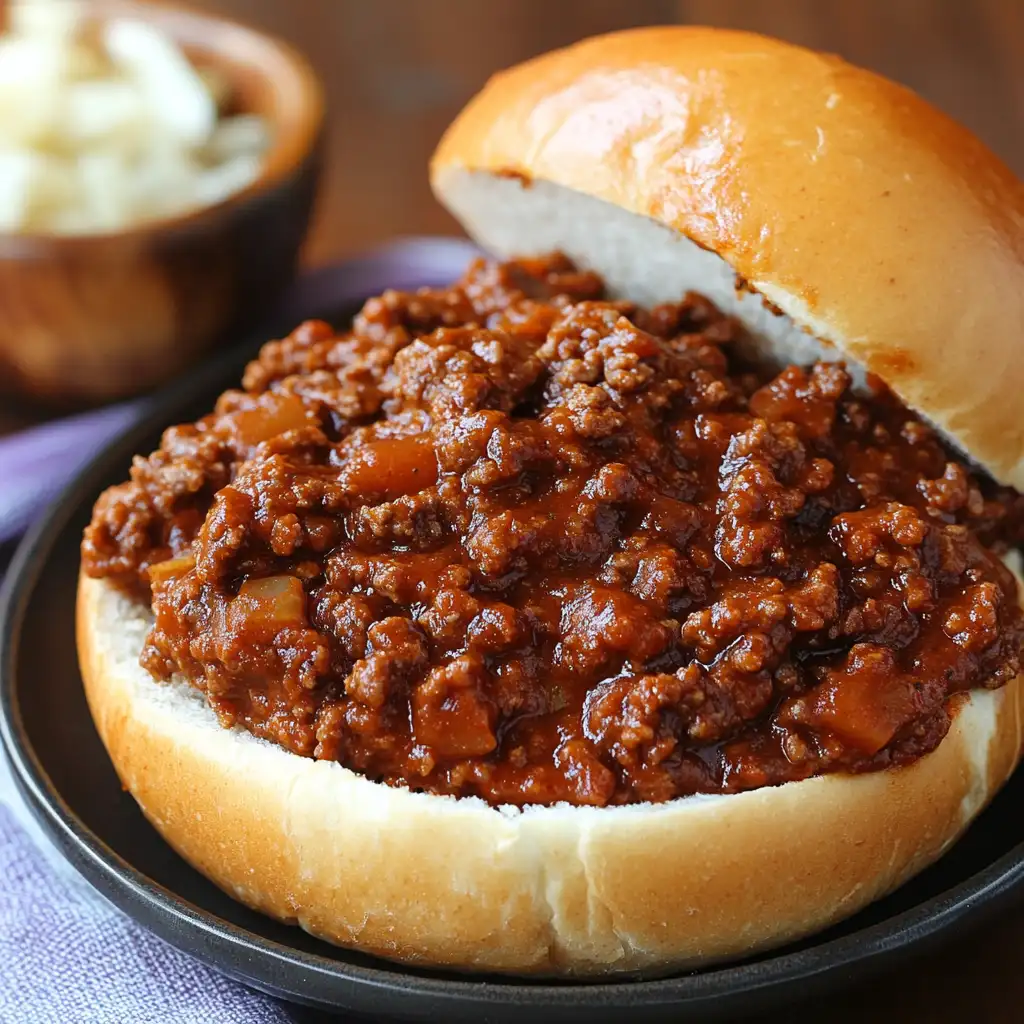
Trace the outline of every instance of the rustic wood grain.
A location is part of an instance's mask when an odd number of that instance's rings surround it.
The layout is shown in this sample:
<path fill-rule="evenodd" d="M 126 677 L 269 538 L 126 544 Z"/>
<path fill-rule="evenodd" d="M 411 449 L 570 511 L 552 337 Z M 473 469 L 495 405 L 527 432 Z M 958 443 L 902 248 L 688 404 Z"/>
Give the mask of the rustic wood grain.
<path fill-rule="evenodd" d="M 317 262 L 354 252 L 399 234 L 457 231 L 455 224 L 433 201 L 426 183 L 426 163 L 445 125 L 493 70 L 586 35 L 642 23 L 689 22 L 748 28 L 831 51 L 904 82 L 974 130 L 1019 173 L 1024 171 L 1024 0 L 602 0 L 288 0 L 203 0 L 203 6 L 271 29 L 302 47 L 325 78 L 330 107 L 330 154 L 324 190 L 306 258 Z M 843 994 L 773 1014 L 771 1024 L 809 1017 L 832 1024 L 1024 1021 L 1024 916 L 1010 912 L 997 923 Z"/>

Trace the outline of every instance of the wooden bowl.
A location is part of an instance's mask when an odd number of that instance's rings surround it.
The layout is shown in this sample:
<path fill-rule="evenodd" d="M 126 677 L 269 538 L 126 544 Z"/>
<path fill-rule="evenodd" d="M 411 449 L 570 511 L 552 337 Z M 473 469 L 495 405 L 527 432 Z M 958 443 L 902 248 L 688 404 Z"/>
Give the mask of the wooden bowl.
<path fill-rule="evenodd" d="M 258 316 L 292 278 L 309 219 L 319 170 L 324 109 L 321 87 L 309 64 L 288 45 L 239 24 L 185 9 L 119 0 L 99 0 L 89 17 L 131 16 L 155 24 L 177 40 L 195 64 L 216 67 L 232 86 L 235 107 L 266 117 L 273 136 L 259 179 L 218 204 L 114 233 L 73 236 L 0 234 L 0 388 L 51 402 L 95 402 L 139 392 L 168 379 L 232 329 Z"/>

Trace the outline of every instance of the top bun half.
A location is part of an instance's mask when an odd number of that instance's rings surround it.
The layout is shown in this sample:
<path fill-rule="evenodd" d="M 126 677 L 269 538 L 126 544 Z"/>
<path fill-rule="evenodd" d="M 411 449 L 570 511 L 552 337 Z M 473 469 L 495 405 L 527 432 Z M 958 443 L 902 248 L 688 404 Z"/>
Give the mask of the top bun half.
<path fill-rule="evenodd" d="M 501 257 L 557 250 L 603 275 L 612 293 L 645 304 L 678 300 L 686 290 L 696 289 L 745 322 L 763 351 L 781 361 L 844 359 L 863 380 L 864 370 L 882 379 L 903 401 L 937 426 L 954 446 L 1000 481 L 1024 490 L 1024 186 L 976 137 L 907 89 L 839 59 L 752 34 L 695 27 L 661 27 L 603 35 L 495 75 L 449 128 L 432 159 L 431 178 L 435 192 L 479 243 Z"/>

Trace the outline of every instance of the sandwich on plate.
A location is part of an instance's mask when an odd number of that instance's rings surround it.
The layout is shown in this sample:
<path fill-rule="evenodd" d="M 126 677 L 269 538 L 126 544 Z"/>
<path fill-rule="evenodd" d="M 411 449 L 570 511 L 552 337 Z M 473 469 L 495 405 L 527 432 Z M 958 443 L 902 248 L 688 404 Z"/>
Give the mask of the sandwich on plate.
<path fill-rule="evenodd" d="M 1013 770 L 1021 753 L 1021 607 L 1015 555 L 1024 533 L 1024 197 L 1020 183 L 975 137 L 902 87 L 837 59 L 752 34 L 683 27 L 635 30 L 585 41 L 495 76 L 445 133 L 429 168 L 435 192 L 487 254 L 448 288 L 373 297 L 343 330 L 313 321 L 265 347 L 204 419 L 167 430 L 157 451 L 136 459 L 128 481 L 101 496 L 84 539 L 78 618 L 81 665 L 95 723 L 125 786 L 174 849 L 240 901 L 335 943 L 417 965 L 550 976 L 672 971 L 777 946 L 838 921 L 900 885 L 951 846 Z"/>

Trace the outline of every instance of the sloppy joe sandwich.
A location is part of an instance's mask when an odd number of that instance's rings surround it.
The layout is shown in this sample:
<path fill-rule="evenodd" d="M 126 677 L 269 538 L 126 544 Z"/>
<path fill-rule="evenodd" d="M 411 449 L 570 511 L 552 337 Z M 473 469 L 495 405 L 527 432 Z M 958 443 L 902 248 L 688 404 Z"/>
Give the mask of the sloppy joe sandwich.
<path fill-rule="evenodd" d="M 907 90 L 837 59 L 750 34 L 664 27 L 598 37 L 495 76 L 449 128 L 430 165 L 434 191 L 488 254 L 448 288 L 373 297 L 343 331 L 315 321 L 266 346 L 206 418 L 167 430 L 157 451 L 135 460 L 129 480 L 101 495 L 85 535 L 78 612 L 80 659 L 93 718 L 124 784 L 169 844 L 242 902 L 335 943 L 418 965 L 548 976 L 668 971 L 764 950 L 832 924 L 900 885 L 952 845 L 1013 770 L 1021 753 L 1020 653 L 1024 631 L 1014 556 L 1024 534 L 1024 358 L 1024 199 L 1020 183 L 979 141 Z"/>

